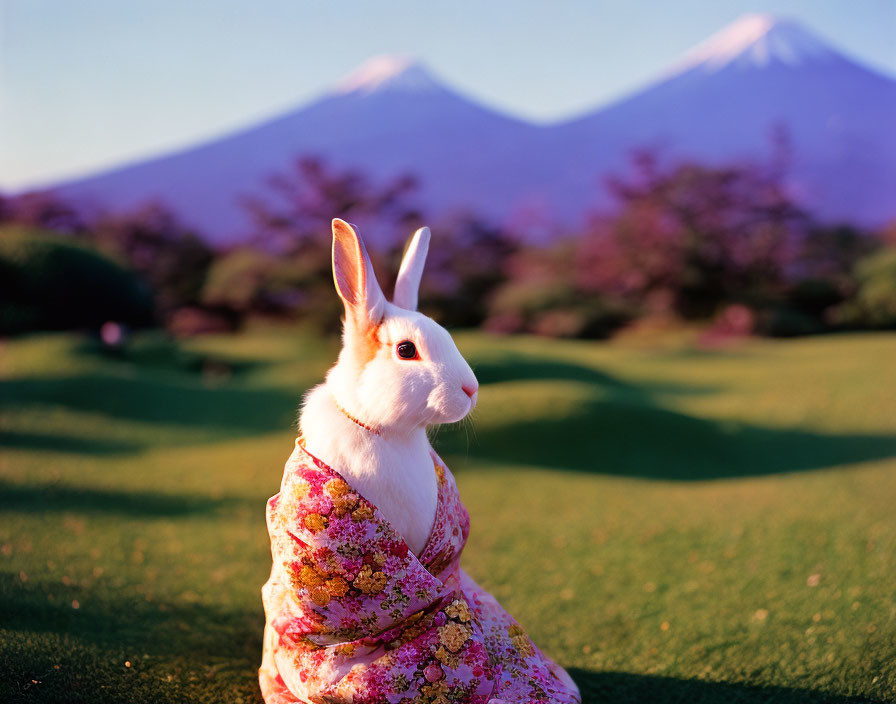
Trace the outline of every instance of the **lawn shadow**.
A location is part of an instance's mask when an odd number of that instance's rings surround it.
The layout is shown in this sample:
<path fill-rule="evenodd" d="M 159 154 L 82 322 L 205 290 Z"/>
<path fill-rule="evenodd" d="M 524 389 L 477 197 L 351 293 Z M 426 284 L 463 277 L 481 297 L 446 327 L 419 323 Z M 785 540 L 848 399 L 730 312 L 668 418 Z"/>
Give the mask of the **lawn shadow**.
<path fill-rule="evenodd" d="M 520 379 L 563 379 L 577 381 L 594 391 L 594 395 L 563 414 L 552 413 L 549 407 L 541 418 L 477 424 L 469 438 L 462 428 L 448 429 L 438 435 L 437 443 L 440 453 L 478 458 L 498 463 L 531 465 L 585 472 L 658 479 L 693 480 L 765 475 L 818 469 L 896 456 L 896 435 L 868 433 L 828 434 L 806 430 L 768 427 L 754 424 L 703 419 L 663 407 L 662 396 L 681 393 L 709 393 L 712 389 L 687 387 L 681 390 L 663 385 L 628 383 L 590 368 L 566 362 L 511 359 L 507 365 L 486 366 L 483 384 Z"/>
<path fill-rule="evenodd" d="M 26 378 L 0 381 L 0 392 L 8 407 L 61 406 L 76 410 L 104 415 L 112 418 L 154 423 L 172 424 L 245 435 L 286 427 L 293 423 L 300 396 L 295 390 L 249 388 L 227 385 L 205 385 L 194 379 L 181 380 L 92 372 L 78 375 L 49 378 Z"/>
<path fill-rule="evenodd" d="M 511 381 L 544 380 L 572 381 L 599 387 L 605 391 L 631 398 L 653 398 L 660 394 L 692 395 L 710 393 L 717 389 L 703 385 L 687 385 L 653 382 L 649 385 L 634 384 L 597 369 L 565 360 L 539 358 L 518 354 L 509 354 L 498 360 L 477 363 L 472 367 L 481 386 Z"/>
<path fill-rule="evenodd" d="M 110 348 L 94 337 L 83 337 L 72 351 L 78 356 L 94 359 L 101 359 L 109 362 L 126 365 L 142 370 L 162 371 L 195 375 L 206 374 L 233 376 L 242 376 L 272 365 L 271 360 L 237 358 L 186 349 L 174 339 L 156 334 L 145 334 L 121 348 Z"/>
<path fill-rule="evenodd" d="M 582 404 L 574 415 L 476 427 L 475 439 L 469 446 L 469 456 L 497 462 L 551 467 L 568 470 L 659 479 L 692 480 L 764 475 L 818 469 L 896 456 L 896 436 L 869 434 L 830 435 L 798 430 L 777 429 L 741 423 L 725 423 L 706 420 L 652 406 L 594 399 Z M 440 436 L 439 452 L 461 455 L 467 453 L 467 439 L 456 433 Z"/>
<path fill-rule="evenodd" d="M 510 381 L 525 380 L 543 380 L 548 379 L 578 381 L 629 390 L 636 387 L 607 373 L 593 368 L 561 360 L 532 357 L 520 354 L 506 354 L 501 359 L 477 363 L 472 366 L 480 385 L 485 385 Z"/>
<path fill-rule="evenodd" d="M 0 512 L 40 513 L 61 512 L 122 514 L 131 517 L 159 517 L 212 512 L 227 508 L 240 501 L 234 497 L 216 498 L 199 495 L 179 495 L 140 491 L 118 491 L 103 489 L 87 489 L 54 484 L 38 486 L 34 485 L 19 485 L 0 480 Z"/>
<path fill-rule="evenodd" d="M 23 585 L 18 575 L 0 572 L 0 623 L 9 636 L 0 646 L 5 673 L 0 687 L 1 701 L 82 702 L 197 701 L 196 691 L 183 691 L 186 683 L 212 701 L 223 701 L 228 689 L 240 689 L 245 702 L 254 696 L 260 702 L 255 675 L 260 659 L 264 619 L 260 602 L 255 610 L 232 609 L 200 603 L 150 602 L 131 592 L 104 594 L 72 584 L 30 580 Z"/>
<path fill-rule="evenodd" d="M 67 435 L 29 432 L 7 431 L 0 430 L 0 448 L 12 448 L 30 450 L 45 450 L 77 454 L 104 455 L 133 453 L 142 447 L 137 443 L 117 439 L 80 437 Z"/>
<path fill-rule="evenodd" d="M 583 704 L 601 704 L 606 701 L 621 704 L 762 704 L 776 703 L 785 704 L 856 704 L 877 701 L 866 698 L 850 697 L 805 689 L 774 686 L 763 686 L 739 683 L 713 682 L 619 672 L 595 672 L 572 667 L 569 672 L 581 690 Z"/>

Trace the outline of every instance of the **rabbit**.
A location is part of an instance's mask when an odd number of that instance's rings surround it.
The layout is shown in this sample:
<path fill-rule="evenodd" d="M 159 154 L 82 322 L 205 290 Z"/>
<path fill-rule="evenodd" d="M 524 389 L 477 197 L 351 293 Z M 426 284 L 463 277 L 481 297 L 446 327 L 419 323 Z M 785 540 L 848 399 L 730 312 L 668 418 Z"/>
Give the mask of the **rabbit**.
<path fill-rule="evenodd" d="M 460 421 L 476 407 L 480 385 L 446 330 L 416 310 L 419 286 L 431 236 L 427 227 L 416 230 L 400 265 L 392 303 L 384 298 L 362 240 L 348 222 L 334 218 L 332 251 L 334 283 L 345 309 L 342 351 L 323 383 L 311 389 L 304 398 L 299 419 L 300 436 L 285 469 L 280 493 L 268 500 L 267 515 L 273 558 L 271 577 L 262 589 L 266 618 L 260 684 L 266 704 L 290 704 L 301 701 L 402 701 L 414 690 L 426 701 L 443 701 L 440 692 L 453 691 L 456 700 L 502 704 L 527 701 L 581 702 L 577 687 L 568 674 L 530 642 L 521 626 L 458 565 L 471 525 L 452 475 L 431 447 L 426 432 L 427 426 Z"/>
<path fill-rule="evenodd" d="M 416 230 L 400 266 L 392 303 L 386 300 L 378 284 L 362 240 L 348 223 L 334 218 L 332 251 L 335 286 L 345 306 L 343 346 L 337 362 L 328 372 L 325 382 L 310 390 L 304 400 L 299 425 L 308 451 L 341 471 L 346 480 L 380 509 L 417 555 L 423 549 L 432 528 L 436 510 L 437 484 L 432 468 L 431 447 L 426 434 L 427 426 L 460 421 L 474 409 L 478 395 L 478 380 L 445 329 L 416 310 L 419 286 L 430 241 L 430 228 Z"/>

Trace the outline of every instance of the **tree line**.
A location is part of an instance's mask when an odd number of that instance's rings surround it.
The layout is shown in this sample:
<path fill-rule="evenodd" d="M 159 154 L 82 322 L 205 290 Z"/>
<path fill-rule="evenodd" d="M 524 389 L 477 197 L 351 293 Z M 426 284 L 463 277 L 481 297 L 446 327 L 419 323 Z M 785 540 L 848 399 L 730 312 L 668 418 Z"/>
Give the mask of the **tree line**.
<path fill-rule="evenodd" d="M 182 333 L 235 328 L 254 316 L 296 319 L 335 333 L 341 308 L 332 290 L 328 224 L 335 215 L 352 221 L 371 234 L 368 247 L 382 281 L 393 281 L 406 236 L 424 222 L 434 230 L 430 259 L 421 291 L 421 308 L 449 326 L 567 337 L 603 337 L 643 320 L 698 321 L 716 335 L 795 335 L 854 328 L 896 327 L 896 224 L 873 231 L 846 224 L 821 224 L 799 206 L 788 190 L 782 163 L 712 166 L 696 163 L 664 163 L 655 152 L 635 152 L 627 172 L 606 179 L 615 206 L 593 214 L 579 226 L 533 240 L 524 221 L 502 227 L 466 211 L 429 222 L 417 204 L 418 182 L 410 174 L 377 184 L 356 170 L 335 168 L 318 158 L 305 156 L 269 179 L 263 195 L 243 200 L 254 235 L 244 243 L 216 250 L 158 202 L 130 212 L 89 217 L 47 192 L 0 198 L 0 333 L 11 334 L 40 329 L 92 328 L 110 319 L 134 326 L 163 325 Z"/>

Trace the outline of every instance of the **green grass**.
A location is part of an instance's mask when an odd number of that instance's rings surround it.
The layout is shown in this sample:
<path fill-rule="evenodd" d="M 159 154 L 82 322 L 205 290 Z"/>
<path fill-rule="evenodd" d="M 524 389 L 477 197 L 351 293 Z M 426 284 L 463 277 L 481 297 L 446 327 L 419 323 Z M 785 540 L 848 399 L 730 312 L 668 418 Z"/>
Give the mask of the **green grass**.
<path fill-rule="evenodd" d="M 896 335 L 840 336 L 782 342 L 759 341 L 723 351 L 698 351 L 684 343 L 657 347 L 463 335 L 457 340 L 484 383 L 473 429 L 444 428 L 435 440 L 457 476 L 473 525 L 464 565 L 477 580 L 495 593 L 545 650 L 573 672 L 588 702 L 825 702 L 896 701 Z M 155 335 L 140 337 L 126 354 L 114 358 L 76 336 L 43 336 L 5 342 L 0 349 L 0 696 L 2 702 L 259 702 L 255 680 L 263 621 L 259 592 L 270 563 L 263 511 L 292 446 L 296 406 L 302 391 L 318 381 L 337 349 L 294 330 L 258 329 L 239 337 L 201 338 L 176 348 Z"/>

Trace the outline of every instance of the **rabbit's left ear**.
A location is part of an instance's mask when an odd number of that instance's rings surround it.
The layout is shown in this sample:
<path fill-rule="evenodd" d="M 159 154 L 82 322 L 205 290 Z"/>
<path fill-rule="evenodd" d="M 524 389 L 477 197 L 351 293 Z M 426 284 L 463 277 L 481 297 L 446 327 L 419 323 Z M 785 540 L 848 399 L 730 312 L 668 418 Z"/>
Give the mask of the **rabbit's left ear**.
<path fill-rule="evenodd" d="M 422 227 L 415 232 L 404 255 L 396 281 L 393 299 L 395 305 L 408 310 L 416 310 L 418 301 L 418 293 L 430 241 L 430 228 Z"/>
<path fill-rule="evenodd" d="M 337 292 L 345 304 L 347 319 L 362 327 L 378 324 L 383 314 L 385 299 L 377 282 L 368 253 L 361 238 L 350 224 L 338 218 L 332 221 L 333 242 L 332 249 L 333 277 Z"/>

